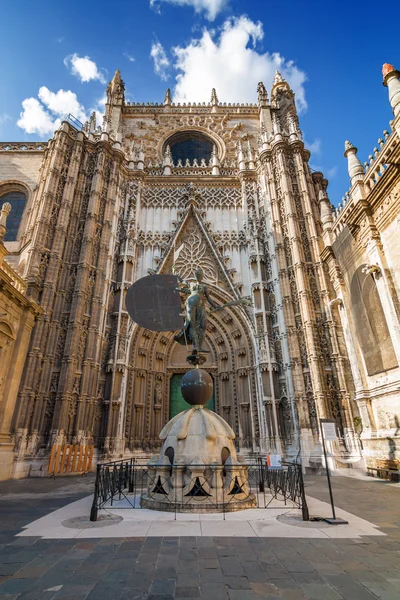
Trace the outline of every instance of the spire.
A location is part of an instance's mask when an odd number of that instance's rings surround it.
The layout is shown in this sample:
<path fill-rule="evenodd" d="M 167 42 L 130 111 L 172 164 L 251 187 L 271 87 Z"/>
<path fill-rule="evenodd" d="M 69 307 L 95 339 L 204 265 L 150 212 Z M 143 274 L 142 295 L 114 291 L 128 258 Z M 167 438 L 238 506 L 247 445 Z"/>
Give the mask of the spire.
<path fill-rule="evenodd" d="M 94 133 L 96 129 L 96 115 L 95 111 L 93 111 L 89 119 L 89 131 L 90 133 Z"/>
<path fill-rule="evenodd" d="M 111 96 L 113 96 L 115 100 L 124 100 L 125 85 L 121 77 L 120 69 L 117 69 L 111 82 L 110 87 L 110 92 Z"/>
<path fill-rule="evenodd" d="M 400 83 L 399 79 L 400 75 L 400 72 L 394 68 L 392 64 L 385 63 L 382 68 L 383 80 L 383 86 L 388 87 L 389 97 L 389 101 L 393 111 L 395 117 L 400 114 Z"/>
<path fill-rule="evenodd" d="M 166 91 L 164 99 L 164 106 L 171 106 L 172 101 L 171 96 L 170 88 L 169 87 Z"/>
<path fill-rule="evenodd" d="M 282 82 L 285 82 L 285 80 L 279 71 L 277 70 L 275 73 L 274 78 L 273 85 L 275 85 Z"/>
<path fill-rule="evenodd" d="M 258 104 L 260 107 L 264 106 L 268 104 L 268 94 L 263 82 L 259 82 L 257 87 L 258 99 Z"/>
<path fill-rule="evenodd" d="M 211 97 L 211 104 L 214 111 L 219 104 L 219 101 L 217 96 L 216 89 L 214 88 L 212 88 Z"/>
<path fill-rule="evenodd" d="M 348 170 L 350 181 L 352 186 L 357 180 L 362 180 L 364 175 L 364 169 L 360 161 L 357 156 L 357 148 L 352 145 L 350 141 L 345 141 L 345 150 L 344 155 L 348 161 Z"/>
<path fill-rule="evenodd" d="M 324 189 L 319 189 L 318 199 L 320 206 L 320 212 L 322 225 L 324 230 L 330 226 L 333 222 L 333 217 L 331 204 Z"/>
<path fill-rule="evenodd" d="M 7 230 L 6 225 L 7 218 L 11 210 L 11 204 L 7 202 L 4 202 L 4 203 L 0 210 L 0 243 L 3 243 L 3 240 Z"/>
<path fill-rule="evenodd" d="M 276 101 L 279 107 L 279 96 L 282 94 L 288 98 L 292 98 L 294 109 L 295 110 L 294 98 L 294 94 L 290 87 L 290 86 L 279 71 L 276 71 L 274 77 L 273 84 L 271 92 L 271 97 L 273 105 Z"/>

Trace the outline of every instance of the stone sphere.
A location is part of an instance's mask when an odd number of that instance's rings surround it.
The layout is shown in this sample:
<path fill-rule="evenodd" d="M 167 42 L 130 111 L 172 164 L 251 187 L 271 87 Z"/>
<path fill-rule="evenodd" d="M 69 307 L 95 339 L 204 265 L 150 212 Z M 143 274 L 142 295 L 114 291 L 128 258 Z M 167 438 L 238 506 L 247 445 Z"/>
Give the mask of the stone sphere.
<path fill-rule="evenodd" d="M 181 389 L 182 395 L 186 402 L 191 405 L 205 405 L 211 399 L 213 391 L 213 381 L 211 376 L 205 371 L 201 369 L 192 369 L 183 375 L 181 382 Z"/>

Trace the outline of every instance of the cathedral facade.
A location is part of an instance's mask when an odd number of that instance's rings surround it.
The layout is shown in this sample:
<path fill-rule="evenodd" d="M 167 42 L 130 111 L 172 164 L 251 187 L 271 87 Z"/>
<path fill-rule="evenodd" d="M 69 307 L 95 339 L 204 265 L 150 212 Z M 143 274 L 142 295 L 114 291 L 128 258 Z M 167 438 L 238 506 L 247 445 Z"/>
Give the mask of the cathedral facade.
<path fill-rule="evenodd" d="M 321 464 L 319 418 L 335 418 L 340 441 L 333 443 L 334 464 L 339 467 L 359 466 L 366 451 L 370 461 L 387 451 L 388 435 L 397 452 L 399 430 L 379 429 L 376 413 L 383 404 L 393 422 L 399 399 L 399 274 L 391 271 L 399 266 L 400 248 L 394 232 L 400 216 L 398 167 L 378 161 L 365 173 L 352 145 L 346 149 L 352 186 L 346 207 L 335 213 L 326 193 L 328 183 L 321 173 L 309 169 L 310 154 L 303 144 L 293 92 L 278 72 L 270 94 L 260 82 L 257 105 L 222 104 L 213 89 L 209 104 L 173 104 L 169 89 L 162 104 L 125 102 L 123 81 L 118 70 L 108 87 L 105 119 L 99 127 L 94 114 L 84 126 L 69 117 L 48 143 L 0 144 L 0 206 L 7 229 L 3 243 L 8 253 L 4 266 L 23 287 L 20 300 L 0 289 L 1 360 L 14 384 L 0 387 L 1 452 L 8 456 L 1 477 L 43 474 L 50 449 L 62 443 L 94 443 L 96 459 L 151 455 L 159 447 L 158 433 L 170 418 L 183 409 L 179 380 L 188 369 L 186 349 L 173 339 L 177 332 L 156 333 L 137 326 L 126 312 L 125 295 L 132 283 L 151 273 L 175 273 L 189 281 L 200 266 L 214 303 L 221 305 L 249 296 L 252 306 L 236 304 L 220 311 L 209 311 L 205 344 L 208 351 L 204 367 L 214 378 L 214 395 L 209 406 L 226 419 L 235 432 L 238 450 L 244 455 L 278 453 L 290 459 L 301 456 L 305 467 Z M 367 332 L 363 324 L 370 312 L 361 295 L 350 296 L 354 272 L 363 288 L 362 268 L 368 276 L 368 293 L 381 311 Z M 400 153 L 398 114 L 385 145 L 392 158 Z M 29 315 L 28 325 L 10 310 L 19 300 L 19 313 Z M 375 218 L 368 197 L 378 195 Z M 400 92 L 390 94 L 392 106 L 399 106 Z M 390 72 L 390 90 L 400 83 Z M 20 345 L 21 326 L 30 331 Z"/>

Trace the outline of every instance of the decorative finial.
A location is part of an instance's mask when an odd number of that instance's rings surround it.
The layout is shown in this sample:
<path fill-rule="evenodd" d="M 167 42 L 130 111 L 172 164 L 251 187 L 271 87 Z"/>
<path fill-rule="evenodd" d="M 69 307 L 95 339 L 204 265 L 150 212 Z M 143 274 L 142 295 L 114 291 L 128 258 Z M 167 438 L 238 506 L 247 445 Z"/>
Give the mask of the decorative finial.
<path fill-rule="evenodd" d="M 171 92 L 169 87 L 166 91 L 164 101 L 164 106 L 170 106 L 172 102 L 171 96 Z"/>
<path fill-rule="evenodd" d="M 263 82 L 259 82 L 257 87 L 258 99 L 258 103 L 260 106 L 268 103 L 268 94 Z"/>
<path fill-rule="evenodd" d="M 276 84 L 285 81 L 283 77 L 279 71 L 277 70 L 275 73 L 273 84 L 275 85 Z"/>
<path fill-rule="evenodd" d="M 109 85 L 107 89 L 107 93 L 111 95 L 116 100 L 124 100 L 125 85 L 121 77 L 121 72 L 117 69 L 112 80 Z"/>
<path fill-rule="evenodd" d="M 346 140 L 345 143 L 345 150 L 344 155 L 348 161 L 348 170 L 350 181 L 352 186 L 357 180 L 362 180 L 365 173 L 364 168 L 361 163 L 357 156 L 357 152 L 358 150 L 350 141 Z"/>
<path fill-rule="evenodd" d="M 383 86 L 388 87 L 389 97 L 389 101 L 393 111 L 395 118 L 400 112 L 400 83 L 399 79 L 400 75 L 400 72 L 393 67 L 393 65 L 387 63 L 383 65 L 382 72 L 384 80 L 383 81 Z"/>
<path fill-rule="evenodd" d="M 387 74 L 395 70 L 394 66 L 388 63 L 385 63 L 382 67 L 382 72 L 383 78 L 385 78 Z"/>
<path fill-rule="evenodd" d="M 211 99 L 211 105 L 214 106 L 218 106 L 219 102 L 217 95 L 216 90 L 215 88 L 212 88 Z"/>
<path fill-rule="evenodd" d="M 93 111 L 89 119 L 89 131 L 90 133 L 94 133 L 96 129 L 96 115 L 95 111 Z"/>
<path fill-rule="evenodd" d="M 7 218 L 12 208 L 10 203 L 6 202 L 5 201 L 0 210 L 0 242 L 3 242 L 3 240 L 7 230 L 6 225 Z"/>

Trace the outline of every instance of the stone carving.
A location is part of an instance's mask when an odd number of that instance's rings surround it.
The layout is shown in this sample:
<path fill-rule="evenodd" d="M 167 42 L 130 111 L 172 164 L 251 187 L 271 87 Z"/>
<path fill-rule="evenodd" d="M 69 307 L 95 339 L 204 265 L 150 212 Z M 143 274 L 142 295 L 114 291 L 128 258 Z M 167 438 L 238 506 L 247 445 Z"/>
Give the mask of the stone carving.
<path fill-rule="evenodd" d="M 207 286 L 203 283 L 203 274 L 202 269 L 198 268 L 195 272 L 195 281 L 190 283 L 186 282 L 178 275 L 179 282 L 186 285 L 186 288 L 180 288 L 180 292 L 188 295 L 185 303 L 186 307 L 186 316 L 183 330 L 174 338 L 179 344 L 186 345 L 189 343 L 193 343 L 193 350 L 198 353 L 209 352 L 202 347 L 207 325 L 206 302 L 207 300 L 214 310 L 220 310 L 229 306 L 241 305 L 250 305 L 251 301 L 247 298 L 242 298 L 224 304 L 219 306 L 211 299 Z"/>

